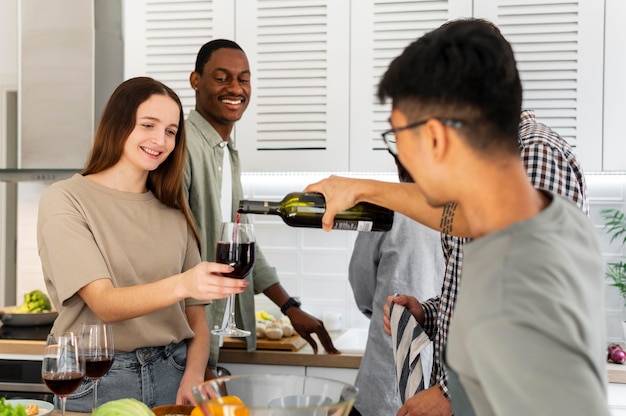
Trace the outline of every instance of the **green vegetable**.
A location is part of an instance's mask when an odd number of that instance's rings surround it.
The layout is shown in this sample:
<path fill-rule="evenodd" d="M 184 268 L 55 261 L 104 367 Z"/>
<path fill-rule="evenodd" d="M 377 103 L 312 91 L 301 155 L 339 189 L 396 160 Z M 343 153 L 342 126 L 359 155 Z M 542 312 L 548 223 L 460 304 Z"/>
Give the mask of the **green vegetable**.
<path fill-rule="evenodd" d="M 43 292 L 39 290 L 34 290 L 24 295 L 24 302 L 13 310 L 14 313 L 33 313 L 50 312 L 51 308 L 51 304 L 50 300 L 47 295 Z"/>
<path fill-rule="evenodd" d="M 156 416 L 144 403 L 132 398 L 127 398 L 125 399 L 121 399 L 108 402 L 96 408 L 91 415 L 94 416 Z"/>
<path fill-rule="evenodd" d="M 5 403 L 5 399 L 3 396 L 0 400 L 0 416 L 27 416 L 26 410 L 23 405 L 19 404 L 15 407 L 10 404 Z"/>

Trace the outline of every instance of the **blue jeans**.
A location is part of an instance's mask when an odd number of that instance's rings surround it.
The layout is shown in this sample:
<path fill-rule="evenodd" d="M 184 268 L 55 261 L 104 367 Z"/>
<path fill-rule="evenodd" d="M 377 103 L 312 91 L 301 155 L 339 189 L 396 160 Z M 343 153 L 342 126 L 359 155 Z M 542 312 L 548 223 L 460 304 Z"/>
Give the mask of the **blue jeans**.
<path fill-rule="evenodd" d="M 185 369 L 187 352 L 187 343 L 183 341 L 177 344 L 173 344 L 163 347 L 156 347 L 140 348 L 130 353 L 116 353 L 114 363 L 108 373 L 100 379 L 97 392 L 98 400 L 97 406 L 109 401 L 125 398 L 134 398 L 144 403 L 150 408 L 167 404 L 175 404 L 177 392 Z M 94 383 L 90 380 L 84 380 L 80 387 L 71 395 L 67 397 L 66 407 L 68 411 L 91 413 L 93 404 L 93 389 Z M 59 408 L 57 401 L 55 396 L 55 405 Z"/>

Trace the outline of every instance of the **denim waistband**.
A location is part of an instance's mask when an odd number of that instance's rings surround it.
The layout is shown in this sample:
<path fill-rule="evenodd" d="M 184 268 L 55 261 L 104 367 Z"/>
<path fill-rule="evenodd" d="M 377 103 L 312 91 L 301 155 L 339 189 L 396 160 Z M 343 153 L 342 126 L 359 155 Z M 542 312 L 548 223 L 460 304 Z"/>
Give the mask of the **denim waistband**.
<path fill-rule="evenodd" d="M 120 352 L 115 354 L 116 360 L 125 361 L 137 361 L 143 365 L 151 362 L 163 356 L 168 357 L 174 353 L 176 349 L 183 345 L 186 341 L 180 341 L 180 342 L 158 347 L 142 347 L 130 352 Z"/>

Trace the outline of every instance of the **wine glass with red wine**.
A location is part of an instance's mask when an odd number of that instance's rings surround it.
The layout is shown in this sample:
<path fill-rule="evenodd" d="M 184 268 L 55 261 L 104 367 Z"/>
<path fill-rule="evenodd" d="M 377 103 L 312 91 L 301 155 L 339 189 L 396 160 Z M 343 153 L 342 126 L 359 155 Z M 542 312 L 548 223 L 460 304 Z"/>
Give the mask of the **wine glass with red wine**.
<path fill-rule="evenodd" d="M 97 389 L 100 378 L 104 376 L 112 366 L 114 359 L 114 344 L 112 328 L 111 324 L 100 322 L 83 323 L 81 328 L 82 350 L 84 356 L 86 369 L 85 378 L 93 381 L 93 409 L 97 408 Z"/>
<path fill-rule="evenodd" d="M 224 222 L 221 226 L 216 249 L 216 262 L 230 265 L 235 269 L 230 273 L 224 273 L 223 276 L 239 279 L 245 278 L 251 271 L 254 265 L 255 259 L 255 241 L 253 225 L 240 223 Z M 252 332 L 237 328 L 235 318 L 235 295 L 231 295 L 228 300 L 230 307 L 227 325 L 222 328 L 217 327 L 211 331 L 213 334 L 222 336 L 239 337 L 244 337 L 249 336 Z"/>
<path fill-rule="evenodd" d="M 85 374 L 85 361 L 79 336 L 72 332 L 67 332 L 58 334 L 49 334 L 47 340 L 42 363 L 42 377 L 46 385 L 56 396 L 60 398 L 62 407 L 62 414 L 65 415 L 65 405 L 66 397 L 76 390 L 83 381 Z"/>

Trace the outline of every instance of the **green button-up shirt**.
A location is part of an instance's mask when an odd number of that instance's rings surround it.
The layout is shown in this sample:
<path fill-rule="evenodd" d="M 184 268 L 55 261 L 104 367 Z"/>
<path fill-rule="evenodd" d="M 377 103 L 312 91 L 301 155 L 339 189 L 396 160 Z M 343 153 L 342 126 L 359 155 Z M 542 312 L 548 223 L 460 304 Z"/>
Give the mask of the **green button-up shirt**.
<path fill-rule="evenodd" d="M 196 110 L 191 110 L 185 124 L 188 151 L 184 179 L 189 203 L 200 232 L 202 260 L 215 262 L 215 252 L 219 227 L 222 221 L 221 199 L 222 168 L 224 153 L 223 140 L 212 126 Z M 255 265 L 251 274 L 247 278 L 251 283 L 244 293 L 237 295 L 236 308 L 237 325 L 251 331 L 252 335 L 245 338 L 248 351 L 256 349 L 254 294 L 261 293 L 274 284 L 279 282 L 276 270 L 268 264 L 258 245 L 256 245 Z M 228 140 L 232 178 L 232 206 L 231 219 L 233 219 L 240 200 L 243 196 L 239 155 L 232 140 Z M 206 307 L 207 321 L 211 329 L 216 325 L 221 326 L 226 305 L 226 300 L 216 300 Z M 211 349 L 209 364 L 213 369 L 217 365 L 219 350 L 219 337 L 211 334 Z"/>

